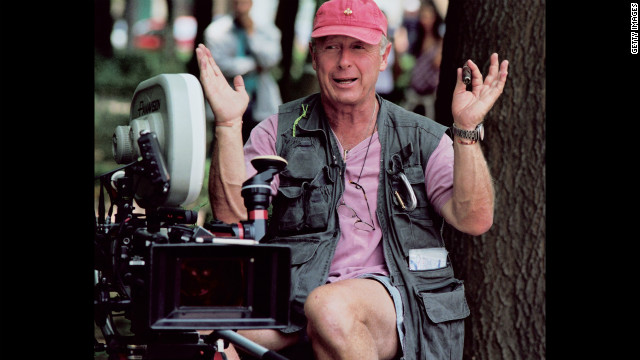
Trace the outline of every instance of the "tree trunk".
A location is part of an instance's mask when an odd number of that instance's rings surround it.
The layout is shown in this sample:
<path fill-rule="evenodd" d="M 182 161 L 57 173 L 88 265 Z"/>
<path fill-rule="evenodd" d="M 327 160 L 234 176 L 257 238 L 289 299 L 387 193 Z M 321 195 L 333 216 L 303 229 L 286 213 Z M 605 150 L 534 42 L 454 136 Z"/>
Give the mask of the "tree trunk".
<path fill-rule="evenodd" d="M 124 13 L 127 24 L 127 46 L 126 48 L 128 53 L 130 53 L 135 49 L 134 42 L 134 34 L 133 29 L 134 25 L 138 19 L 138 10 L 139 5 L 137 1 L 131 0 L 125 0 L 125 9 Z"/>
<path fill-rule="evenodd" d="M 491 53 L 498 52 L 500 60 L 509 59 L 509 74 L 503 94 L 485 118 L 485 139 L 481 144 L 494 180 L 496 195 L 494 226 L 485 234 L 476 238 L 447 227 L 445 233 L 457 277 L 464 280 L 471 313 L 466 322 L 464 359 L 541 359 L 545 357 L 545 282 L 545 49 L 545 1 L 538 1 L 525 3 L 490 0 L 450 1 L 447 13 L 440 80 L 436 105 L 436 121 L 449 126 L 452 124 L 450 105 L 456 78 L 456 68 L 462 66 L 467 59 L 473 59 L 486 77 Z"/>
<path fill-rule="evenodd" d="M 291 70 L 293 54 L 293 50 L 295 31 L 295 21 L 299 6 L 299 0 L 279 0 L 275 22 L 276 26 L 280 29 L 282 36 L 281 40 L 282 54 L 282 60 L 280 64 L 282 71 L 282 77 L 279 84 L 281 90 L 283 101 L 286 102 L 294 98 L 298 95 L 292 90 L 293 84 L 293 80 L 291 76 Z"/>
<path fill-rule="evenodd" d="M 303 73 L 300 79 L 292 79 L 290 71 L 292 62 L 295 20 L 299 7 L 299 0 L 280 0 L 277 11 L 275 23 L 280 29 L 282 33 L 281 45 L 282 43 L 283 58 L 281 65 L 283 75 L 279 82 L 280 89 L 283 102 L 287 102 L 301 97 L 306 95 L 320 91 L 315 74 Z M 328 0 L 314 0 L 315 4 L 314 16 L 321 4 Z M 311 56 L 308 51 L 305 63 L 311 65 Z"/>
<path fill-rule="evenodd" d="M 204 32 L 207 26 L 212 22 L 214 1 L 212 0 L 193 0 L 193 16 L 195 17 L 197 24 L 197 28 L 193 46 L 197 47 L 200 43 L 204 43 Z M 187 65 L 187 71 L 191 74 L 199 78 L 199 70 L 197 62 L 197 58 L 195 55 L 195 48 Z"/>
<path fill-rule="evenodd" d="M 175 40 L 173 34 L 173 27 L 176 16 L 175 4 L 173 0 L 165 0 L 167 8 L 167 14 L 165 26 L 162 31 L 163 43 L 163 51 L 165 58 L 170 59 L 176 57 L 175 48 Z"/>

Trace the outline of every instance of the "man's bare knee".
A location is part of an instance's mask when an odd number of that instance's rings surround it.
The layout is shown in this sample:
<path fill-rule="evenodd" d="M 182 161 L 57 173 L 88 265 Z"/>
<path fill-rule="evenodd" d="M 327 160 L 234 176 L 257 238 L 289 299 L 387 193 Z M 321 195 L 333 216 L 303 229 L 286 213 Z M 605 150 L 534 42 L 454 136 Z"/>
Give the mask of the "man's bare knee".
<path fill-rule="evenodd" d="M 392 357 L 399 345 L 397 336 L 395 320 L 395 309 L 392 300 L 384 287 L 375 280 L 363 279 L 353 279 L 318 287 L 310 293 L 305 304 L 305 314 L 308 320 L 307 332 L 316 351 L 321 350 L 331 358 L 338 358 L 346 354 L 365 354 L 369 351 L 375 351 L 380 358 Z"/>
<path fill-rule="evenodd" d="M 353 335 L 354 327 L 358 326 L 361 321 L 357 312 L 354 308 L 348 297 L 340 296 L 341 287 L 331 286 L 326 286 L 317 287 L 309 295 L 305 303 L 305 314 L 308 321 L 307 332 L 312 341 L 320 341 L 324 343 L 331 343 L 335 346 L 339 347 L 348 342 L 349 336 Z"/>
<path fill-rule="evenodd" d="M 339 294 L 335 287 L 326 286 L 322 286 L 313 290 L 309 295 L 305 303 L 304 308 L 305 314 L 308 320 L 314 322 L 323 322 L 345 320 L 355 314 L 350 311 L 350 305 L 347 299 L 339 295 Z"/>

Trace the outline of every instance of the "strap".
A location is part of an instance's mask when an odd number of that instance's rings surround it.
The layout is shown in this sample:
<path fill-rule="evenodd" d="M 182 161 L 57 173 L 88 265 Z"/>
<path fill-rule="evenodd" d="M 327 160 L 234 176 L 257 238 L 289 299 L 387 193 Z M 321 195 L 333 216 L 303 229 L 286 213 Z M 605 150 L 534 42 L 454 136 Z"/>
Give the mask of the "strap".
<path fill-rule="evenodd" d="M 303 112 L 298 118 L 294 121 L 292 129 L 292 136 L 295 137 L 296 135 L 296 127 L 298 123 L 303 117 L 306 118 L 309 105 L 307 104 L 305 108 L 305 104 L 301 104 L 301 105 Z"/>

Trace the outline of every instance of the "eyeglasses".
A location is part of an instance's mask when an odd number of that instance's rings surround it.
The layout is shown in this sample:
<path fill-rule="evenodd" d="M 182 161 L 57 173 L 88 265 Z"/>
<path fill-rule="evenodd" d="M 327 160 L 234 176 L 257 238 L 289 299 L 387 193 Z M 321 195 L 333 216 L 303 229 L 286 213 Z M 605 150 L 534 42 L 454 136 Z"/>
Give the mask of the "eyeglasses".
<path fill-rule="evenodd" d="M 354 185 L 357 189 L 362 190 L 367 206 L 370 217 L 370 223 L 363 221 L 356 213 L 354 209 L 344 203 L 344 197 L 342 203 L 338 206 L 337 210 L 338 214 L 346 217 L 357 218 L 357 219 L 354 225 L 357 229 L 367 231 L 374 231 L 375 229 L 374 223 L 364 188 L 359 184 L 353 181 L 349 181 L 349 183 Z"/>

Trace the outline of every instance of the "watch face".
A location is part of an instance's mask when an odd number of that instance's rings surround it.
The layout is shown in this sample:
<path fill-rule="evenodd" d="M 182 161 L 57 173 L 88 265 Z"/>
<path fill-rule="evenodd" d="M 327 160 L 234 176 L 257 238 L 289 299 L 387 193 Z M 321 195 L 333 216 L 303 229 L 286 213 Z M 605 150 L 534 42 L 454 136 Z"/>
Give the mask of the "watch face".
<path fill-rule="evenodd" d="M 479 124 L 477 129 L 478 131 L 480 141 L 481 140 L 483 140 L 484 136 L 484 129 L 483 124 Z"/>

